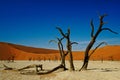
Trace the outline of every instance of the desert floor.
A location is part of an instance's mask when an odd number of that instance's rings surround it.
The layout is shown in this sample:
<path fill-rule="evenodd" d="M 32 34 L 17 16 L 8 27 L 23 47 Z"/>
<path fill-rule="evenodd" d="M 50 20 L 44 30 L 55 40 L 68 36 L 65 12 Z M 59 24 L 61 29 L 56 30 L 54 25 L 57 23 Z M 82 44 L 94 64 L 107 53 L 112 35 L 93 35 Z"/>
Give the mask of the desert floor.
<path fill-rule="evenodd" d="M 3 64 L 4 64 L 10 67 L 19 69 L 20 68 L 24 67 L 28 65 L 35 64 L 43 64 L 43 68 L 46 70 L 49 70 L 59 65 L 60 63 L 60 61 L 17 61 L 8 63 L 7 61 L 0 61 L 0 80 L 120 80 L 120 61 L 103 61 L 103 63 L 100 61 L 90 61 L 89 64 L 88 69 L 89 70 L 80 72 L 78 71 L 82 65 L 83 62 L 81 61 L 74 61 L 74 63 L 76 71 L 72 72 L 73 71 L 59 71 L 44 75 L 39 75 L 35 74 L 35 68 L 27 69 L 22 71 L 4 70 Z M 65 62 L 67 63 L 67 67 L 69 68 L 69 62 Z M 26 73 L 26 74 L 20 74 L 22 73 Z M 29 73 L 28 75 L 27 72 Z"/>

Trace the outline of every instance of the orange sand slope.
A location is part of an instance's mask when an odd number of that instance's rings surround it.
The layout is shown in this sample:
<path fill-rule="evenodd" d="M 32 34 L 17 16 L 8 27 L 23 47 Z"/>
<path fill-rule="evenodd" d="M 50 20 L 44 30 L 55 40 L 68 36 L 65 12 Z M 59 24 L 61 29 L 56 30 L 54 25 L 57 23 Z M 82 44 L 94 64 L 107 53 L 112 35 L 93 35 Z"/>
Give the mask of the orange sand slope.
<path fill-rule="evenodd" d="M 60 58 L 59 51 L 57 50 L 48 49 L 40 48 L 27 47 L 25 46 L 19 45 L 8 43 L 0 42 L 0 60 L 8 60 L 12 58 L 13 56 L 15 60 L 60 60 Z M 120 44 L 119 46 L 117 45 L 110 45 L 112 46 L 107 46 L 97 49 L 93 55 L 91 56 L 91 60 L 120 60 Z M 75 51 L 74 50 L 73 55 L 74 60 L 79 60 L 83 59 L 84 52 L 82 51 Z M 68 57 L 67 58 L 68 60 Z"/>

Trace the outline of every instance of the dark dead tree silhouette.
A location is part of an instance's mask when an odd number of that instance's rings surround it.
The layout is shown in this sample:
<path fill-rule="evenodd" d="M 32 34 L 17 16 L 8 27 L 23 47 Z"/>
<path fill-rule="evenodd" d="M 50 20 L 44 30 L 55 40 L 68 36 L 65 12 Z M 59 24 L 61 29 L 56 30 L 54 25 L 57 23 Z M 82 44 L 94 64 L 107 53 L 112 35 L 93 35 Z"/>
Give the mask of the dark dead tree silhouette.
<path fill-rule="evenodd" d="M 27 60 L 31 61 L 33 59 L 31 57 Z"/>
<path fill-rule="evenodd" d="M 14 55 L 11 56 L 11 61 L 14 62 L 16 56 Z"/>
<path fill-rule="evenodd" d="M 118 33 L 113 31 L 109 28 L 103 28 L 103 24 L 104 26 L 105 22 L 103 22 L 104 17 L 108 15 L 105 14 L 103 16 L 102 14 L 99 18 L 100 22 L 99 23 L 98 31 L 97 29 L 96 33 L 94 33 L 94 27 L 93 20 L 91 20 L 91 24 L 90 22 L 92 30 L 91 33 L 91 39 L 85 51 L 84 56 L 84 61 L 82 66 L 80 70 L 80 71 L 83 70 L 87 70 L 89 60 L 91 56 L 100 45 L 105 44 L 107 43 L 104 42 L 100 43 L 90 54 L 90 51 L 96 41 L 96 40 L 98 36 L 102 31 L 106 31 L 106 30 L 111 32 L 115 34 L 119 34 Z"/>
<path fill-rule="evenodd" d="M 65 51 L 64 51 L 62 42 L 61 41 L 65 38 L 58 39 L 60 38 L 57 38 L 58 42 L 59 51 L 61 56 L 61 65 L 62 65 L 66 68 L 65 62 L 65 58 L 66 56 Z"/>
<path fill-rule="evenodd" d="M 58 30 L 62 36 L 66 39 L 66 45 L 67 51 L 66 56 L 68 53 L 69 57 L 68 55 L 69 58 L 70 68 L 71 71 L 74 71 L 75 70 L 73 62 L 72 48 L 72 44 L 79 44 L 76 42 L 71 42 L 70 39 L 70 29 L 68 27 L 67 33 L 63 33 L 62 29 L 58 27 L 55 28 L 58 29 Z"/>
<path fill-rule="evenodd" d="M 64 66 L 65 68 L 64 67 L 65 71 L 67 69 L 65 63 L 65 58 L 68 52 L 65 52 L 64 49 L 62 41 L 64 38 L 65 37 L 61 38 L 57 38 L 57 42 L 56 40 L 50 40 L 49 44 L 50 43 L 53 42 L 57 43 L 59 50 L 61 63 L 60 65 Z"/>
<path fill-rule="evenodd" d="M 8 62 L 14 62 L 16 56 L 17 55 L 13 54 L 9 57 L 8 58 Z"/>
<path fill-rule="evenodd" d="M 109 55 L 109 60 L 112 61 L 114 61 L 114 59 L 112 55 L 110 57 Z"/>

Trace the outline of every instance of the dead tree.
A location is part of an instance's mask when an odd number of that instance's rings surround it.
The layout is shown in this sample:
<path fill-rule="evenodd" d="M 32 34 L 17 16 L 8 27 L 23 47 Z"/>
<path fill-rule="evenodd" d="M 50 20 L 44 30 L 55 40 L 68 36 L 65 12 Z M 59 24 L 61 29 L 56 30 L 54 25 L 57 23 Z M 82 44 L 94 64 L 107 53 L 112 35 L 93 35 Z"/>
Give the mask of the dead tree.
<path fill-rule="evenodd" d="M 58 30 L 62 36 L 66 39 L 66 45 L 67 51 L 66 56 L 68 53 L 69 57 L 68 55 L 69 58 L 70 68 L 70 70 L 74 71 L 72 70 L 75 70 L 73 62 L 72 48 L 72 44 L 78 44 L 75 42 L 71 42 L 70 39 L 70 29 L 68 29 L 66 34 L 64 34 L 61 28 L 57 27 L 55 28 L 58 29 Z"/>
<path fill-rule="evenodd" d="M 9 57 L 8 58 L 8 62 L 14 62 L 16 55 L 12 54 L 14 55 L 12 55 Z"/>
<path fill-rule="evenodd" d="M 117 34 L 119 34 L 115 32 L 108 28 L 103 28 L 103 24 L 104 26 L 105 22 L 103 22 L 104 17 L 108 15 L 105 14 L 101 16 L 100 15 L 99 20 L 100 20 L 98 30 L 97 30 L 95 34 L 94 32 L 94 27 L 93 20 L 91 20 L 91 29 L 92 27 L 91 35 L 91 39 L 85 51 L 84 56 L 84 62 L 80 70 L 80 71 L 83 70 L 87 70 L 88 64 L 90 57 L 100 45 L 104 44 L 105 42 L 100 43 L 93 51 L 93 52 L 90 53 L 90 51 L 96 41 L 97 38 L 99 34 L 103 31 L 107 30 L 113 33 Z"/>
<path fill-rule="evenodd" d="M 67 69 L 65 63 L 65 58 L 68 52 L 65 52 L 64 49 L 62 41 L 64 38 L 65 37 L 61 38 L 57 38 L 57 41 L 53 40 L 50 40 L 50 42 L 54 42 L 58 44 L 59 52 L 60 54 L 61 64 L 59 64 L 65 67 L 64 69 L 66 70 Z"/>
<path fill-rule="evenodd" d="M 33 59 L 30 57 L 29 60 L 30 61 Z"/>
<path fill-rule="evenodd" d="M 112 61 L 114 61 L 113 56 L 109 56 L 109 60 Z"/>

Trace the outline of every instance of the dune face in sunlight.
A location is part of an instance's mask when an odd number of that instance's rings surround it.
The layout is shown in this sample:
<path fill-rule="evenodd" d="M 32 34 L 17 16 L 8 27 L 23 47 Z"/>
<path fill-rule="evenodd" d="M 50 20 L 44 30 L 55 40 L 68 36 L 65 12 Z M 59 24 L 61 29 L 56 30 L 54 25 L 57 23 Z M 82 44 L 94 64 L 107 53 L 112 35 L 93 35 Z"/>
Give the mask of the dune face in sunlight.
<path fill-rule="evenodd" d="M 9 43 L 5 43 L 1 42 L 0 45 L 0 60 L 7 60 L 14 56 L 14 59 L 17 60 L 60 60 L 60 58 L 59 51 L 57 50 L 48 49 L 38 48 L 28 47 L 20 45 L 13 44 Z M 90 59 L 93 60 L 120 60 L 120 46 L 116 45 L 113 46 L 112 44 L 111 46 L 107 46 L 97 49 L 93 55 L 92 55 Z M 75 51 L 74 50 L 73 55 L 74 60 L 82 60 L 84 55 L 84 52 L 82 51 Z M 68 59 L 68 58 L 69 57 L 65 58 Z"/>
<path fill-rule="evenodd" d="M 54 59 L 54 58 L 59 56 L 58 51 L 59 50 L 53 50 L 47 49 L 37 48 L 29 47 L 18 45 L 7 43 L 0 43 L 0 59 L 3 60 L 7 60 L 13 56 L 15 57 L 15 60 L 30 60 L 28 59 L 35 60 L 39 60 L 50 59 Z"/>

